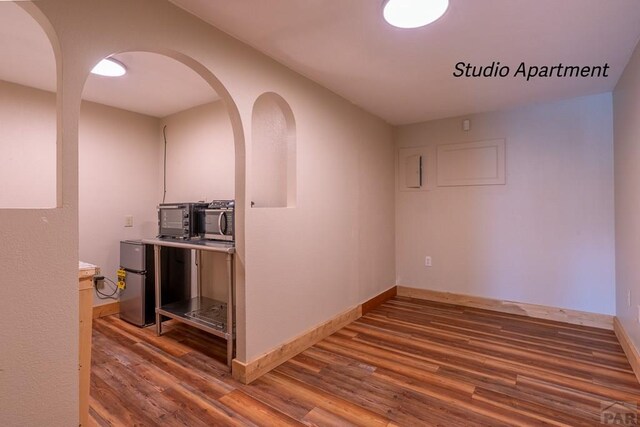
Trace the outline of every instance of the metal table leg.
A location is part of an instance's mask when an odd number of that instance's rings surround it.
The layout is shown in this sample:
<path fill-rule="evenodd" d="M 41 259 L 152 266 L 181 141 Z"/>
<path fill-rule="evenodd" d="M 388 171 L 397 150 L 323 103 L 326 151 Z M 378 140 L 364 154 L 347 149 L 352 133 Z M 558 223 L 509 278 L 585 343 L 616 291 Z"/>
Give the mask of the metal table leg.
<path fill-rule="evenodd" d="M 233 254 L 227 254 L 226 258 L 228 281 L 228 291 L 227 314 L 227 364 L 230 370 L 231 369 L 233 356 L 234 344 L 234 333 L 233 329 L 234 323 L 233 308 L 234 304 L 233 285 Z"/>
<path fill-rule="evenodd" d="M 156 324 L 156 332 L 157 336 L 160 336 L 162 332 L 161 325 L 162 316 L 159 313 L 159 309 L 162 305 L 161 296 L 161 254 L 161 246 L 157 245 L 154 245 L 154 258 L 155 280 L 155 302 Z"/>
<path fill-rule="evenodd" d="M 195 250 L 196 266 L 196 274 L 197 292 L 197 296 L 199 297 L 203 297 L 202 284 L 202 260 L 203 258 L 202 251 L 198 250 Z"/>

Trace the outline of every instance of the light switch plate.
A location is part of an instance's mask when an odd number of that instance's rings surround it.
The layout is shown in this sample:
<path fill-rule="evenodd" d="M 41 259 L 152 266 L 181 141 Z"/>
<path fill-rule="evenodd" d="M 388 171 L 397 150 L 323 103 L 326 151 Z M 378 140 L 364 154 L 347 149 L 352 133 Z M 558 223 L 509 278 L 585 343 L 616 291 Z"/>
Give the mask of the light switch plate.
<path fill-rule="evenodd" d="M 125 216 L 125 227 L 133 227 L 133 217 L 132 215 L 129 215 Z"/>

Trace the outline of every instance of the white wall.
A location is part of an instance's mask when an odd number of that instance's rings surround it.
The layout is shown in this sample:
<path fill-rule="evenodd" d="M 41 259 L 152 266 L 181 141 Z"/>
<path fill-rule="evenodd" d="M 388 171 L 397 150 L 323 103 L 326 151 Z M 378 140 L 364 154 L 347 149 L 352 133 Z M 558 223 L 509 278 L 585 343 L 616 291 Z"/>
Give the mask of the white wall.
<path fill-rule="evenodd" d="M 638 317 L 640 302 L 640 43 L 636 49 L 615 89 L 613 96 L 614 114 L 615 184 L 616 234 L 616 314 L 637 348 L 640 348 L 640 327 L 638 323 Z M 631 304 L 627 302 L 628 291 L 631 295 Z"/>
<path fill-rule="evenodd" d="M 429 146 L 433 153 L 436 145 L 502 138 L 506 139 L 506 185 L 457 187 L 435 187 L 425 192 L 397 192 L 397 280 L 400 285 L 609 314 L 614 314 L 614 222 L 613 197 L 612 99 L 609 93 L 559 102 L 471 116 L 471 132 L 461 130 L 462 117 L 400 127 L 397 131 L 397 147 Z M 434 155 L 426 163 L 428 179 L 434 182 L 436 167 Z M 424 256 L 432 256 L 433 267 L 424 267 Z"/>
<path fill-rule="evenodd" d="M 207 201 L 218 199 L 234 199 L 235 171 L 235 158 L 233 133 L 229 115 L 222 101 L 217 101 L 174 114 L 161 120 L 161 126 L 167 125 L 167 187 L 166 202 Z M 162 162 L 163 141 L 161 139 L 160 156 Z M 162 180 L 160 186 L 160 195 L 162 195 Z M 162 163 L 159 171 L 162 175 Z"/>
<path fill-rule="evenodd" d="M 57 111 L 58 126 L 55 130 L 57 145 L 56 153 L 45 161 L 57 163 L 56 184 L 58 199 L 51 209 L 0 209 L 0 355 L 0 417 L 3 425 L 20 426 L 48 425 L 53 426 L 77 425 L 78 417 L 78 270 L 77 247 L 77 194 L 76 187 L 77 160 L 73 148 L 76 142 L 65 144 L 67 140 L 75 141 L 76 134 L 71 121 Z M 52 39 L 57 57 L 61 51 L 51 27 L 31 2 L 16 2 L 21 6 L 30 9 Z M 6 120 L 27 130 L 40 127 L 31 114 L 20 117 L 25 121 L 12 122 L 16 116 L 0 118 L 2 122 Z M 69 95 L 58 91 L 58 106 L 69 100 Z M 74 114 L 74 103 L 67 103 L 68 113 Z M 56 74 L 59 82 L 63 79 L 60 66 Z M 0 126 L 0 135 L 7 131 L 5 126 Z M 64 121 L 66 130 L 63 139 L 62 125 Z"/>
<path fill-rule="evenodd" d="M 157 233 L 157 216 L 156 207 L 159 202 L 158 175 L 160 166 L 157 161 L 162 139 L 159 119 L 89 102 L 82 102 L 79 129 L 79 250 L 80 260 L 98 265 L 101 269 L 101 274 L 116 282 L 116 271 L 119 267 L 119 244 L 121 240 L 154 237 Z M 133 215 L 134 227 L 124 227 L 126 215 Z M 94 304 L 103 304 L 113 301 L 100 299 L 94 295 Z M 111 286 L 106 286 L 103 292 L 110 293 Z"/>
<path fill-rule="evenodd" d="M 0 420 L 3 425 L 19 426 L 46 425 L 49 420 L 76 419 L 69 417 L 69 412 L 77 403 L 77 332 L 73 341 L 73 330 L 77 331 L 78 273 L 73 249 L 74 215 L 61 209 L 1 209 L 8 206 L 15 207 L 56 206 L 56 94 L 0 81 L 0 248 L 0 369 Z M 76 303 L 72 310 L 66 309 L 71 300 Z M 38 410 L 34 410 L 34 402 L 38 402 Z M 48 398 L 41 399 L 44 392 Z"/>
<path fill-rule="evenodd" d="M 147 50 L 165 53 L 195 67 L 223 98 L 231 117 L 235 143 L 235 188 L 239 229 L 236 262 L 238 324 L 237 355 L 244 362 L 392 285 L 395 263 L 392 220 L 394 216 L 392 128 L 322 87 L 297 74 L 164 0 L 140 0 L 133 2 L 105 0 L 41 0 L 37 2 L 22 2 L 39 16 L 49 34 L 59 38 L 54 47 L 58 63 L 59 83 L 58 121 L 60 208 L 47 210 L 0 211 L 0 274 L 2 287 L 2 343 L 12 343 L 2 352 L 0 416 L 9 425 L 38 425 L 67 426 L 77 423 L 77 331 L 78 191 L 78 127 L 81 94 L 87 74 L 97 61 L 114 52 Z M 245 182 L 251 160 L 249 139 L 253 103 L 261 93 L 276 92 L 291 105 L 298 127 L 298 201 L 296 209 L 277 209 L 248 214 L 245 210 L 251 197 Z M 28 298 L 30 311 L 21 310 Z M 7 399 L 4 390 L 12 392 Z"/>
<path fill-rule="evenodd" d="M 254 285 L 247 297 L 247 359 L 251 360 L 272 347 L 378 294 L 394 285 L 394 178 L 392 132 L 389 126 L 345 103 L 340 99 L 319 89 L 285 97 L 295 115 L 297 148 L 297 202 L 295 208 L 255 208 L 247 210 L 247 281 Z"/>
<path fill-rule="evenodd" d="M 2 162 L 0 169 L 0 208 L 50 208 L 56 206 L 56 123 L 57 119 L 55 94 L 3 81 L 0 81 L 0 115 L 2 132 L 0 132 L 0 158 Z"/>
<path fill-rule="evenodd" d="M 161 120 L 161 127 L 166 125 L 167 145 L 167 187 L 166 202 L 212 201 L 218 199 L 235 199 L 235 158 L 233 132 L 228 112 L 221 100 L 173 114 Z M 222 254 L 202 252 L 202 285 L 203 295 L 224 301 L 227 297 L 226 256 Z M 164 141 L 159 145 L 160 167 L 160 179 L 157 189 L 162 199 L 162 168 Z M 196 294 L 196 269 L 194 255 L 192 267 L 192 295 Z"/>

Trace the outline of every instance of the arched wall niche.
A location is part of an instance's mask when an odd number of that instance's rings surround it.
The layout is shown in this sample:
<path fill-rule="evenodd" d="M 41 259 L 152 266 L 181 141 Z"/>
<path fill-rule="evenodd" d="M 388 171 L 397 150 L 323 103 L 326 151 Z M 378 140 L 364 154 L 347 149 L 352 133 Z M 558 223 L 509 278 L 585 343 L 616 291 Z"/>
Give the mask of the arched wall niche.
<path fill-rule="evenodd" d="M 295 119 L 291 107 L 281 96 L 273 92 L 266 92 L 259 96 L 254 103 L 252 114 L 252 173 L 251 192 L 252 206 L 257 208 L 270 207 L 295 207 L 297 198 L 296 131 Z"/>
<path fill-rule="evenodd" d="M 5 39 L 0 48 L 3 52 L 5 64 L 12 64 L 12 72 L 4 73 L 0 77 L 0 97 L 5 102 L 0 102 L 0 120 L 4 121 L 0 139 L 0 156 L 3 160 L 3 166 L 0 170 L 0 209 L 49 209 L 62 207 L 62 153 L 61 98 L 58 94 L 61 81 L 61 50 L 58 38 L 50 22 L 33 2 L 0 2 L 0 7 L 6 8 L 5 20 L 9 14 L 18 18 L 0 32 Z M 28 50 L 32 55 L 12 55 L 16 49 Z M 15 42 L 14 37 L 18 38 L 23 45 L 9 46 Z M 18 32 L 12 33 L 11 25 L 19 27 Z"/>

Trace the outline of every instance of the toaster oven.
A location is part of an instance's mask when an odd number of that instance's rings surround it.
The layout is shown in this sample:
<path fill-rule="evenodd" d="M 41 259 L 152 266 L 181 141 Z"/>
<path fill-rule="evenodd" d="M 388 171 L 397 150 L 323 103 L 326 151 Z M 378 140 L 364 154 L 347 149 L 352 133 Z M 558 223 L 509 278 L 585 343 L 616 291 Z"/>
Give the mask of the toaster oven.
<path fill-rule="evenodd" d="M 199 209 L 207 208 L 208 203 L 168 203 L 158 205 L 158 238 L 170 238 L 188 240 L 198 235 L 197 224 L 197 218 Z"/>

